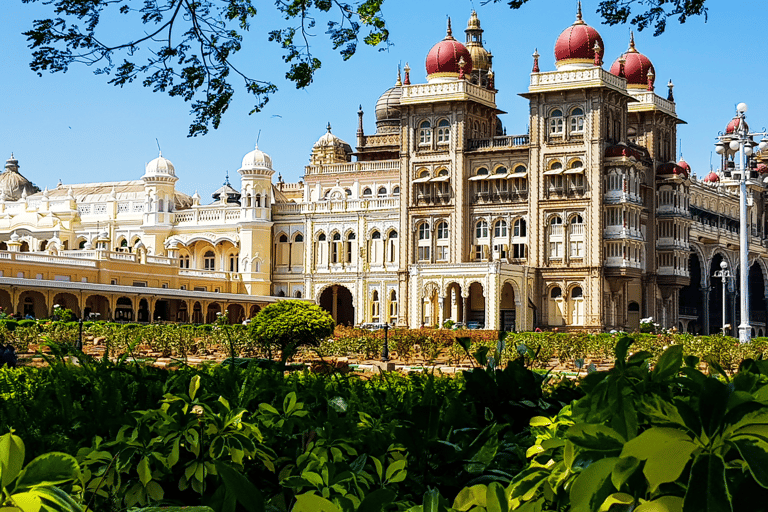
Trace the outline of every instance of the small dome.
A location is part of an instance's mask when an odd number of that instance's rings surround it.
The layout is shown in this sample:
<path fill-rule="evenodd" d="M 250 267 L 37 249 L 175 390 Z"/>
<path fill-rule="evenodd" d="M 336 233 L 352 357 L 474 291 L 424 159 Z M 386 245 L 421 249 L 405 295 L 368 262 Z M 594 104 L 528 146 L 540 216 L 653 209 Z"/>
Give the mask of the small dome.
<path fill-rule="evenodd" d="M 468 50 L 464 45 L 453 38 L 449 19 L 446 37 L 441 41 L 434 45 L 427 55 L 426 62 L 426 71 L 428 80 L 438 78 L 457 78 L 462 70 L 464 75 L 468 78 L 473 68 L 472 58 Z M 459 64 L 463 60 L 463 67 Z"/>
<path fill-rule="evenodd" d="M 34 185 L 22 175 L 19 172 L 18 160 L 12 154 L 6 163 L 4 172 L 0 176 L 0 191 L 5 196 L 5 200 L 14 201 L 32 194 L 36 192 Z"/>
<path fill-rule="evenodd" d="M 402 87 L 398 85 L 387 90 L 380 96 L 376 104 L 375 113 L 377 121 L 394 120 L 400 120 L 400 112 L 399 107 L 402 94 Z"/>
<path fill-rule="evenodd" d="M 768 165 L 767 165 L 764 163 L 759 163 L 756 169 L 758 173 L 763 174 L 767 174 L 768 172 Z"/>
<path fill-rule="evenodd" d="M 158 157 L 151 161 L 146 165 L 144 177 L 165 176 L 163 177 L 176 177 L 175 173 L 175 169 L 173 165 L 170 161 L 163 157 L 161 151 Z"/>
<path fill-rule="evenodd" d="M 658 166 L 656 172 L 656 177 L 677 176 L 684 178 L 682 179 L 687 179 L 689 174 L 687 170 L 677 164 L 673 162 L 667 162 L 669 163 L 664 163 Z"/>
<path fill-rule="evenodd" d="M 328 122 L 327 128 L 327 132 L 320 137 L 313 147 L 314 148 L 340 147 L 345 148 L 343 147 L 349 148 L 351 153 L 351 146 L 347 143 L 338 137 L 331 133 L 331 126 Z"/>
<path fill-rule="evenodd" d="M 644 89 L 648 88 L 649 71 L 653 71 L 651 74 L 651 83 L 655 82 L 655 69 L 650 59 L 635 48 L 634 35 L 632 32 L 630 39 L 630 44 L 629 49 L 614 61 L 610 69 L 611 74 L 619 76 L 621 67 L 620 60 L 622 57 L 625 59 L 624 74 L 627 80 L 627 88 Z"/>
<path fill-rule="evenodd" d="M 482 46 L 482 35 L 483 31 L 481 28 L 480 21 L 475 10 L 473 10 L 466 29 L 467 39 L 466 47 L 470 54 L 472 61 L 472 66 L 473 70 L 479 70 L 488 71 L 491 67 L 491 54 Z"/>
<path fill-rule="evenodd" d="M 691 171 L 691 168 L 689 164 L 681 157 L 680 161 L 676 164 L 680 167 L 686 171 L 686 173 L 690 175 Z"/>
<path fill-rule="evenodd" d="M 605 50 L 602 38 L 596 29 L 588 25 L 582 20 L 581 7 L 579 2 L 577 19 L 572 25 L 564 30 L 557 39 L 554 50 L 557 70 L 593 66 L 595 58 L 595 43 L 597 42 L 600 48 L 599 53 L 601 60 Z"/>
<path fill-rule="evenodd" d="M 270 156 L 259 149 L 257 144 L 255 144 L 255 149 L 248 153 L 243 157 L 240 171 L 247 170 L 265 169 L 272 170 L 272 160 Z"/>
<path fill-rule="evenodd" d="M 718 175 L 713 171 L 712 170 L 703 180 L 703 182 L 708 183 L 715 183 L 719 182 L 720 179 Z"/>
<path fill-rule="evenodd" d="M 749 128 L 745 120 L 742 120 L 739 116 L 735 116 L 728 124 L 725 131 L 726 134 L 733 134 L 738 130 L 740 122 L 743 122 L 743 128 L 747 131 L 749 131 Z"/>

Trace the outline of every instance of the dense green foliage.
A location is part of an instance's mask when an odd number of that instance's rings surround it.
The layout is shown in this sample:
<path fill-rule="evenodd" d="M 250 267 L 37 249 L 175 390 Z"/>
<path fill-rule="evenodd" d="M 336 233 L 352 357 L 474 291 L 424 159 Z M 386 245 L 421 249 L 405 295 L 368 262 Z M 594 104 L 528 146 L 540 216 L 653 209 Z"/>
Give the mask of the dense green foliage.
<path fill-rule="evenodd" d="M 273 303 L 261 310 L 249 324 L 249 333 L 255 344 L 266 348 L 271 359 L 272 348 L 279 350 L 281 359 L 283 364 L 294 355 L 299 348 L 305 346 L 318 346 L 323 339 L 332 335 L 335 323 L 330 314 L 319 306 L 305 301 L 286 300 Z"/>

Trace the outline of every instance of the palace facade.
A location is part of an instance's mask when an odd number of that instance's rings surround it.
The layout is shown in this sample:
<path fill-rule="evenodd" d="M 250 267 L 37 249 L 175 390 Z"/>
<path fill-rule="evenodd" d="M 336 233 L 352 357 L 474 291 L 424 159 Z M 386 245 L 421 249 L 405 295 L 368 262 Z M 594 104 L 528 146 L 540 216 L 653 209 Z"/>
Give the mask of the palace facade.
<path fill-rule="evenodd" d="M 653 62 L 636 48 L 634 38 L 607 70 L 601 34 L 582 20 L 580 9 L 575 22 L 561 33 L 555 44 L 556 70 L 540 70 L 538 53 L 534 53 L 529 89 L 520 95 L 529 100 L 529 134 L 507 135 L 498 106 L 491 54 L 484 47 L 480 21 L 473 11 L 465 31 L 465 44 L 455 39 L 449 22 L 446 36 L 429 51 L 426 60 L 427 83 L 412 83 L 408 65 L 375 104 L 376 133 L 366 133 L 360 107 L 355 149 L 328 130 L 314 145 L 302 182 L 275 181 L 272 159 L 257 147 L 242 159 L 240 191 L 225 182 L 208 204 L 175 190 L 176 169 L 162 154 L 147 165 L 141 179 L 108 183 L 64 184 L 38 192 L 19 172 L 18 161 L 9 158 L 0 182 L 0 307 L 25 315 L 47 317 L 57 303 L 80 315 L 134 321 L 210 321 L 226 309 L 234 322 L 252 316 L 263 305 L 286 296 L 314 300 L 342 323 L 385 323 L 414 327 L 452 321 L 490 329 L 635 330 L 644 316 L 666 326 L 697 333 L 717 332 L 723 323 L 738 325 L 738 282 L 727 282 L 724 309 L 722 282 L 711 277 L 725 260 L 734 275 L 738 272 L 738 195 L 733 153 L 724 153 L 719 171 L 698 180 L 687 163 L 676 158 L 677 115 L 671 80 L 663 97 L 656 92 Z M 749 172 L 751 319 L 755 336 L 766 334 L 768 227 L 765 180 L 768 167 L 755 158 Z M 737 116 L 725 130 L 732 134 L 744 121 Z"/>

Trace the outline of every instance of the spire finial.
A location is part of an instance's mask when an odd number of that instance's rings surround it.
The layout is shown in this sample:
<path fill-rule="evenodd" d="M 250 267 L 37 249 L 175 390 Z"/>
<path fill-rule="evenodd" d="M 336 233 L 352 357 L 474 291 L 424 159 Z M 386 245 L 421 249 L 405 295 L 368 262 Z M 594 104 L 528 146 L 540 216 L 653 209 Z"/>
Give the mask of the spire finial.
<path fill-rule="evenodd" d="M 228 169 L 226 172 L 224 185 L 230 186 L 229 176 Z"/>
<path fill-rule="evenodd" d="M 650 91 L 654 91 L 654 84 L 655 74 L 653 70 L 653 68 L 652 68 L 648 70 L 647 74 L 648 86 L 647 90 Z"/>
<path fill-rule="evenodd" d="M 404 68 L 405 75 L 404 84 L 405 85 L 409 85 L 411 84 L 410 79 L 410 67 L 407 61 Z"/>
<path fill-rule="evenodd" d="M 448 17 L 447 24 L 447 30 L 446 39 L 453 38 L 452 33 L 451 23 L 451 19 L 452 18 Z"/>
<path fill-rule="evenodd" d="M 602 49 L 598 41 L 596 39 L 594 46 L 593 45 L 594 55 L 594 65 L 598 67 L 602 65 L 602 58 L 601 53 Z"/>
<path fill-rule="evenodd" d="M 538 63 L 540 55 L 537 50 L 537 48 L 535 48 L 534 52 L 532 55 L 534 62 L 532 70 L 532 72 L 536 73 L 540 72 L 539 65 Z"/>
<path fill-rule="evenodd" d="M 328 122 L 327 127 L 327 132 L 330 133 L 331 133 L 331 124 L 332 123 Z"/>
<path fill-rule="evenodd" d="M 582 16 L 582 9 L 581 2 L 580 0 L 578 1 L 577 16 L 577 21 L 583 21 Z"/>
<path fill-rule="evenodd" d="M 401 72 L 400 65 L 398 65 L 397 77 L 396 84 L 398 87 L 402 86 L 401 76 Z"/>
<path fill-rule="evenodd" d="M 620 65 L 619 72 L 619 77 L 626 78 L 625 70 L 626 58 L 624 54 L 622 54 L 618 60 Z"/>
<path fill-rule="evenodd" d="M 674 85 L 671 79 L 670 79 L 667 85 L 669 90 L 667 99 L 670 101 L 674 102 L 674 100 L 673 89 Z"/>

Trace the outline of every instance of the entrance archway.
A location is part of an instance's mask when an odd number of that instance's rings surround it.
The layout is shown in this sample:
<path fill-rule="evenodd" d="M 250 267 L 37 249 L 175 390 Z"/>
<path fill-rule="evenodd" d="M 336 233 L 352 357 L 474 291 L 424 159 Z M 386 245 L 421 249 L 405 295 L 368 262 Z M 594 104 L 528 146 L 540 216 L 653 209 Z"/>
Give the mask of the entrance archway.
<path fill-rule="evenodd" d="M 63 309 L 67 309 L 71 310 L 75 317 L 80 317 L 80 310 L 78 300 L 76 296 L 70 293 L 63 292 L 55 295 L 53 299 L 53 306 L 59 305 L 58 306 Z"/>
<path fill-rule="evenodd" d="M 464 322 L 464 307 L 461 286 L 457 283 L 451 283 L 448 287 L 446 296 L 444 300 L 443 309 L 443 318 L 452 320 L 455 322 Z"/>
<path fill-rule="evenodd" d="M 155 304 L 154 311 L 152 317 L 152 321 L 168 321 L 169 317 L 170 304 L 168 300 L 157 300 Z"/>
<path fill-rule="evenodd" d="M 196 301 L 193 307 L 192 320 L 191 320 L 193 324 L 203 324 L 203 315 L 201 303 Z"/>
<path fill-rule="evenodd" d="M 500 310 L 500 330 L 505 331 L 516 331 L 516 312 L 514 288 L 512 287 L 511 283 L 507 282 L 503 286 L 501 291 Z"/>
<path fill-rule="evenodd" d="M 19 298 L 19 308 L 18 313 L 22 315 L 23 318 L 31 317 L 37 319 L 47 318 L 48 310 L 44 296 L 41 292 L 29 290 L 29 291 L 23 291 Z"/>
<path fill-rule="evenodd" d="M 690 284 L 682 288 L 679 293 L 679 301 L 678 310 L 681 321 L 687 321 L 687 327 L 686 331 L 690 333 L 702 333 L 704 325 L 704 302 L 702 290 L 702 268 L 701 261 L 697 253 L 695 252 L 689 256 L 689 264 Z"/>
<path fill-rule="evenodd" d="M 723 317 L 723 283 L 721 278 L 716 278 L 712 277 L 716 271 L 721 271 L 720 265 L 724 257 L 720 254 L 715 254 L 709 268 L 709 274 L 711 281 L 709 304 L 709 333 L 714 334 L 722 332 L 723 325 L 729 322 L 729 295 L 726 283 L 726 303 L 725 320 Z M 734 268 L 729 268 L 732 275 L 734 275 Z"/>
<path fill-rule="evenodd" d="M 221 307 L 218 303 L 213 303 L 208 306 L 206 314 L 206 324 L 213 324 L 217 318 L 217 314 L 222 312 Z"/>
<path fill-rule="evenodd" d="M 96 320 L 110 320 L 109 311 L 109 301 L 106 296 L 98 295 L 91 295 L 86 298 L 84 313 L 84 319 L 90 319 L 91 314 L 94 314 Z"/>
<path fill-rule="evenodd" d="M 139 308 L 137 314 L 137 321 L 139 322 L 146 323 L 150 321 L 150 316 L 149 307 L 147 299 L 141 299 L 139 303 Z"/>
<path fill-rule="evenodd" d="M 321 295 L 319 301 L 319 305 L 324 309 L 330 313 L 337 325 L 354 325 L 355 321 L 355 312 L 351 293 L 347 288 L 339 285 L 332 285 L 324 290 Z"/>
<path fill-rule="evenodd" d="M 0 312 L 10 315 L 13 314 L 13 306 L 10 295 L 6 290 L 0 290 Z"/>
<path fill-rule="evenodd" d="M 255 317 L 257 313 L 262 309 L 259 305 L 253 305 L 250 307 L 248 319 L 251 319 Z"/>
<path fill-rule="evenodd" d="M 132 322 L 134 319 L 133 307 L 132 300 L 127 297 L 119 297 L 116 302 L 115 319 L 117 321 L 125 321 Z"/>
<path fill-rule="evenodd" d="M 548 299 L 548 324 L 551 326 L 560 326 L 564 325 L 565 315 L 565 301 L 562 289 L 558 286 L 554 286 L 549 290 Z"/>
<path fill-rule="evenodd" d="M 632 300 L 628 305 L 627 312 L 627 319 L 628 327 L 630 331 L 639 331 L 640 325 L 640 307 L 638 303 Z"/>
<path fill-rule="evenodd" d="M 230 324 L 238 324 L 242 323 L 245 318 L 244 308 L 239 304 L 230 304 L 227 306 L 228 320 Z"/>
<path fill-rule="evenodd" d="M 473 327 L 484 328 L 486 323 L 485 318 L 486 309 L 485 304 L 484 290 L 483 285 L 477 282 L 473 282 L 469 288 L 469 300 L 467 320 L 468 324 L 471 323 Z"/>

